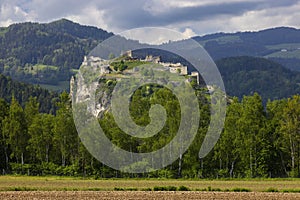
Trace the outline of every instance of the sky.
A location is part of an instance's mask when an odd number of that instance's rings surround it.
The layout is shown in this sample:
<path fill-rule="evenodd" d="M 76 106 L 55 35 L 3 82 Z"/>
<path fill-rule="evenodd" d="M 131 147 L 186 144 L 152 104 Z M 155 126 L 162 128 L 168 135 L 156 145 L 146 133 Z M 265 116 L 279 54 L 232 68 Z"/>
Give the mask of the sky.
<path fill-rule="evenodd" d="M 83 0 L 47 0 L 0 0 L 0 27 L 7 26 L 11 24 L 28 21 L 45 23 L 64 18 L 77 22 L 81 24 L 96 26 L 111 32 L 118 33 L 132 28 L 149 27 L 160 27 L 169 28 L 180 32 L 188 37 L 213 33 L 220 32 L 255 31 L 280 26 L 286 26 L 300 28 L 300 0 L 184 0 Z"/>

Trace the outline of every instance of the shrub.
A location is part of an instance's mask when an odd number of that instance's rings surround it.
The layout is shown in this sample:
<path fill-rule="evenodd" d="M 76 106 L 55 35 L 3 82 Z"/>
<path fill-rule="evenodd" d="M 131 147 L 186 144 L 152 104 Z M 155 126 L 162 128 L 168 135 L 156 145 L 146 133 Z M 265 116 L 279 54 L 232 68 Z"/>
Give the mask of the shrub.
<path fill-rule="evenodd" d="M 251 192 L 251 190 L 246 188 L 234 188 L 230 191 L 237 192 Z"/>
<path fill-rule="evenodd" d="M 178 189 L 178 191 L 190 191 L 190 189 L 188 187 L 184 186 L 179 186 Z"/>
<path fill-rule="evenodd" d="M 155 186 L 153 189 L 153 191 L 177 191 L 177 187 L 173 186 Z"/>
<path fill-rule="evenodd" d="M 268 192 L 279 192 L 279 190 L 275 188 L 269 188 L 265 191 Z"/>
<path fill-rule="evenodd" d="M 114 191 L 124 191 L 124 188 L 120 188 L 116 187 L 115 186 Z"/>
<path fill-rule="evenodd" d="M 141 191 L 152 191 L 152 189 L 150 188 L 142 188 Z"/>
<path fill-rule="evenodd" d="M 300 193 L 300 189 L 286 189 L 282 191 L 285 193 Z"/>

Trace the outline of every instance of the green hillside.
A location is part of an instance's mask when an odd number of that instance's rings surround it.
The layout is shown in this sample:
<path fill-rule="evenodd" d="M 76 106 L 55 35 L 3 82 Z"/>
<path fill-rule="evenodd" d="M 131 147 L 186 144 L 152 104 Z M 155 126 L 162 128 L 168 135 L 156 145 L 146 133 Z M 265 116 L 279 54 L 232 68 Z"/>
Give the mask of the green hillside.
<path fill-rule="evenodd" d="M 97 28 L 88 26 L 83 26 L 64 19 L 47 24 L 31 23 L 30 22 L 26 23 L 14 24 L 5 28 L 0 28 L 0 72 L 17 80 L 37 84 L 45 84 L 56 85 L 61 81 L 68 81 L 73 73 L 74 75 L 73 69 L 78 69 L 83 59 L 84 55 L 86 55 L 101 41 L 113 35 L 113 34 Z"/>
<path fill-rule="evenodd" d="M 292 70 L 300 71 L 300 30 L 293 28 L 283 27 L 274 28 L 255 32 L 248 32 L 226 33 L 218 33 L 204 36 L 200 37 L 200 36 L 193 38 L 197 41 L 204 46 L 204 47 L 215 60 L 228 57 L 241 56 L 252 56 L 268 58 L 268 59 L 273 60 Z"/>
<path fill-rule="evenodd" d="M 257 91 L 262 96 L 264 103 L 269 99 L 280 99 L 285 97 L 289 97 L 295 94 L 300 94 L 300 73 L 292 71 L 275 62 L 262 58 L 249 57 L 245 56 L 239 57 L 233 57 L 221 59 L 216 62 L 224 81 L 226 88 L 227 93 L 232 96 L 243 97 L 243 95 L 250 95 Z"/>
<path fill-rule="evenodd" d="M 40 86 L 23 83 L 16 81 L 13 80 L 9 77 L 3 76 L 5 75 L 0 74 L 0 98 L 4 99 L 6 102 L 10 102 L 13 96 L 24 108 L 26 102 L 28 101 L 30 97 L 36 97 L 39 104 L 39 111 L 45 113 L 55 113 L 56 107 L 56 102 L 58 99 L 58 93 L 52 92 L 40 87 Z"/>

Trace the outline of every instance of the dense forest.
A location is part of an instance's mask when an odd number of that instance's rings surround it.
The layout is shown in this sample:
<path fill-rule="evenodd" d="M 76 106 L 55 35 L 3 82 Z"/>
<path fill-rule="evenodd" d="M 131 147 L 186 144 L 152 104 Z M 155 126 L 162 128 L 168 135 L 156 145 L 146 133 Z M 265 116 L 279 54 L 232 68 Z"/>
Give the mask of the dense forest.
<path fill-rule="evenodd" d="M 73 74 L 74 74 L 73 69 L 78 69 L 83 61 L 83 57 L 87 54 L 102 41 L 113 35 L 113 34 L 97 28 L 88 26 L 83 26 L 65 19 L 46 24 L 32 23 L 26 23 L 14 24 L 4 28 L 0 28 L 0 72 L 10 76 L 17 80 L 29 83 L 40 84 L 42 83 L 55 85 L 60 81 L 68 81 Z"/>
<path fill-rule="evenodd" d="M 56 110 L 56 107 L 55 102 L 58 101 L 59 97 L 59 93 L 53 92 L 40 87 L 38 85 L 34 85 L 28 84 L 13 80 L 9 77 L 3 76 L 5 75 L 0 74 L 0 98 L 4 99 L 6 102 L 10 102 L 13 96 L 24 108 L 26 102 L 30 99 L 31 96 L 34 96 L 39 104 L 39 111 L 43 113 L 50 113 L 54 114 Z"/>
<path fill-rule="evenodd" d="M 241 99 L 244 95 L 253 95 L 255 91 L 260 94 L 263 100 L 264 105 L 267 103 L 268 99 L 280 99 L 290 97 L 295 94 L 300 94 L 300 73 L 286 68 L 276 62 L 261 58 L 245 56 L 241 56 L 239 57 L 233 57 L 225 58 L 215 61 L 222 76 L 225 86 L 227 94 L 231 96 L 236 96 Z"/>
<path fill-rule="evenodd" d="M 287 99 L 268 101 L 265 109 L 262 103 L 262 98 L 256 93 L 250 96 L 244 96 L 240 101 L 236 98 L 229 99 L 225 124 L 222 135 L 214 149 L 203 159 L 199 159 L 198 154 L 201 144 L 206 132 L 210 117 L 209 110 L 209 99 L 203 90 L 198 88 L 196 93 L 198 97 L 201 116 L 198 133 L 193 143 L 185 154 L 172 165 L 160 170 L 146 174 L 128 174 L 116 171 L 102 164 L 90 155 L 79 139 L 73 120 L 70 97 L 68 93 L 63 92 L 56 103 L 58 109 L 55 115 L 39 112 L 40 105 L 35 97 L 29 98 L 23 107 L 14 96 L 9 103 L 3 99 L 0 100 L 0 129 L 1 133 L 0 146 L 0 169 L 5 173 L 36 175 L 62 175 L 103 177 L 160 177 L 177 178 L 182 177 L 186 178 L 257 177 L 300 177 L 300 139 L 299 135 L 300 123 L 300 96 L 297 95 Z M 177 130 L 180 110 L 176 98 L 169 90 L 162 87 L 155 87 L 143 86 L 134 93 L 130 107 L 130 111 L 136 123 L 142 125 L 149 123 L 149 108 L 152 104 L 159 103 L 164 106 L 168 114 L 168 120 L 160 133 L 144 140 L 130 137 L 117 128 L 112 115 L 108 111 L 99 121 L 104 131 L 111 140 L 120 147 L 135 152 L 150 152 L 163 146 L 173 137 Z"/>

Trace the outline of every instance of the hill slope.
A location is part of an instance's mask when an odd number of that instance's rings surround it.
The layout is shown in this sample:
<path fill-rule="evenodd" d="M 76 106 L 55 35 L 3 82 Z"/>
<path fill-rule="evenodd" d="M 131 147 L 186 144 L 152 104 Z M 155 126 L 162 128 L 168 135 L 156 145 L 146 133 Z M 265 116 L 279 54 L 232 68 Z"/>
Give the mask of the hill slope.
<path fill-rule="evenodd" d="M 195 37 L 194 39 L 204 46 L 204 47 L 215 60 L 227 57 L 238 56 L 253 56 L 264 57 L 278 62 L 288 68 L 295 70 L 300 71 L 300 31 L 299 29 L 284 27 L 275 28 L 254 32 L 223 33 L 212 34 L 201 37 Z"/>
<path fill-rule="evenodd" d="M 249 95 L 257 92 L 262 95 L 263 101 L 265 102 L 269 99 L 278 99 L 291 96 L 295 94 L 300 93 L 300 73 L 292 71 L 275 62 L 262 58 L 257 58 L 245 56 L 235 57 L 225 58 L 217 61 L 216 63 L 218 67 L 223 78 L 227 93 L 232 96 L 237 96 L 241 98 L 244 95 Z"/>
<path fill-rule="evenodd" d="M 3 76 L 5 75 L 0 74 L 0 98 L 2 98 L 9 102 L 10 102 L 13 95 L 22 106 L 25 106 L 25 102 L 29 101 L 29 96 L 36 97 L 40 105 L 40 112 L 49 113 L 54 113 L 56 109 L 56 107 L 55 103 L 58 99 L 59 97 L 58 93 L 52 92 L 38 86 L 19 82 L 13 80 L 9 77 Z"/>
<path fill-rule="evenodd" d="M 27 23 L 14 24 L 6 28 L 0 28 L 0 72 L 6 75 L 9 75 L 15 79 L 32 83 L 42 83 L 55 84 L 59 81 L 68 81 L 74 70 L 71 69 L 77 69 L 80 65 L 83 59 L 84 55 L 88 54 L 99 42 L 109 37 L 113 34 L 97 28 L 88 26 L 83 26 L 64 19 L 47 24 Z"/>

